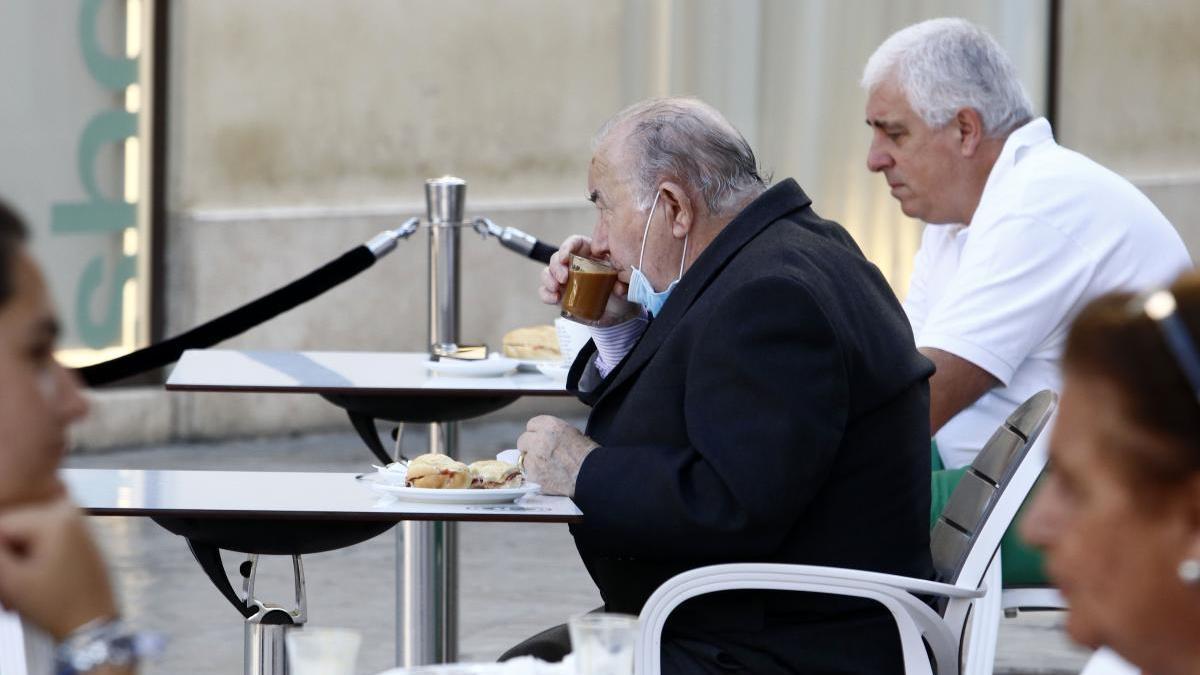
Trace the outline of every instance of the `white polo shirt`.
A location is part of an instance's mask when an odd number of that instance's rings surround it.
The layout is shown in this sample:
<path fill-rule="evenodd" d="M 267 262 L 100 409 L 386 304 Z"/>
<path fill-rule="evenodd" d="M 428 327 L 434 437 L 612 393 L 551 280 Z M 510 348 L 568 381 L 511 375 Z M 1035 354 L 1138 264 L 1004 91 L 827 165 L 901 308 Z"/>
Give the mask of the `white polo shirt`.
<path fill-rule="evenodd" d="M 904 305 L 919 347 L 937 348 L 968 360 L 993 375 L 1002 383 L 950 420 L 934 437 L 947 468 L 958 468 L 969 463 L 999 425 L 1025 399 L 1043 389 L 1061 391 L 1060 361 L 1071 319 L 1093 298 L 1114 290 L 1139 290 L 1168 284 L 1193 265 L 1181 238 L 1159 210 L 1129 182 L 1084 156 L 1055 144 L 1049 122 L 1040 117 L 1010 134 L 992 170 L 970 225 L 926 225 L 916 258 L 909 292 Z"/>

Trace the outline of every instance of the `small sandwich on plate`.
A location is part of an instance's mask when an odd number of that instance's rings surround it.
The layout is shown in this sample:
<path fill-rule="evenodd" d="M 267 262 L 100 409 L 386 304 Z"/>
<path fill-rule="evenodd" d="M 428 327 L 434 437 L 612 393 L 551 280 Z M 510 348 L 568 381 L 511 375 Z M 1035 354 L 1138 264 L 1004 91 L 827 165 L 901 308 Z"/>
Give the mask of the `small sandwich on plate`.
<path fill-rule="evenodd" d="M 472 479 L 471 488 L 482 489 L 515 488 L 524 485 L 524 477 L 518 466 L 498 460 L 481 460 L 473 463 L 469 466 Z"/>
<path fill-rule="evenodd" d="M 562 355 L 559 349 L 556 329 L 549 324 L 514 329 L 503 336 L 502 343 L 504 355 L 510 358 L 526 360 L 539 360 L 555 362 L 562 360 Z"/>
<path fill-rule="evenodd" d="M 467 465 L 442 454 L 427 454 L 416 457 L 408 463 L 405 483 L 407 487 L 442 489 L 459 489 L 471 487 L 472 473 Z"/>

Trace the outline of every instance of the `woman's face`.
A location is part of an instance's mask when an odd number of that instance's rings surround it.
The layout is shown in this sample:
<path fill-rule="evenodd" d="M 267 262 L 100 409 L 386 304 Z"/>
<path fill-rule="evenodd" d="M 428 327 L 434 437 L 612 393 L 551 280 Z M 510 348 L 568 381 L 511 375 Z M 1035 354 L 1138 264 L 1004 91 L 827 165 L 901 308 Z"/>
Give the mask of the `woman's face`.
<path fill-rule="evenodd" d="M 1159 486 L 1135 481 L 1129 470 L 1114 459 L 1122 454 L 1137 456 L 1131 449 L 1164 443 L 1162 439 L 1137 428 L 1126 416 L 1116 387 L 1107 380 L 1067 372 L 1050 451 L 1051 465 L 1021 526 L 1022 537 L 1045 552 L 1048 572 L 1071 606 L 1066 627 L 1074 640 L 1090 647 L 1108 645 L 1143 666 L 1166 653 L 1179 653 L 1181 645 L 1200 643 L 1200 589 L 1186 586 L 1176 575 L 1180 561 L 1200 554 L 1200 476 L 1179 486 Z"/>
<path fill-rule="evenodd" d="M 59 365 L 53 356 L 58 327 L 42 276 L 23 248 L 16 255 L 13 273 L 13 293 L 0 308 L 0 505 L 46 498 L 62 491 L 56 476 L 56 469 L 66 449 L 68 424 L 86 414 L 87 407 L 74 376 Z"/>

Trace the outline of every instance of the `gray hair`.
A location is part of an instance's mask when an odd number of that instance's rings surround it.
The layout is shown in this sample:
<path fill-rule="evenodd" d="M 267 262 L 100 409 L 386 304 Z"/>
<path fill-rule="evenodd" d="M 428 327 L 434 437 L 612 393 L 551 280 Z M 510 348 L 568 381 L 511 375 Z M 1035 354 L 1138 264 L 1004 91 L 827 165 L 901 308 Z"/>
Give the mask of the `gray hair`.
<path fill-rule="evenodd" d="M 986 136 L 1004 136 L 1033 118 L 1032 104 L 1009 58 L 995 40 L 983 29 L 961 18 L 938 18 L 915 24 L 896 32 L 880 45 L 868 60 L 863 73 L 861 86 L 869 92 L 892 77 L 913 108 L 930 127 L 939 128 L 949 123 L 961 108 L 972 108 L 981 115 Z"/>
<path fill-rule="evenodd" d="M 665 179 L 676 180 L 700 193 L 710 213 L 718 216 L 740 207 L 747 197 L 759 195 L 765 188 L 765 182 L 759 173 L 756 158 L 747 141 L 716 109 L 694 98 L 658 98 L 635 103 L 616 114 L 604 124 L 593 139 L 593 148 L 599 147 L 616 128 L 627 130 L 625 141 L 633 159 L 632 175 L 634 196 L 639 211 L 650 208 L 660 182 Z"/>

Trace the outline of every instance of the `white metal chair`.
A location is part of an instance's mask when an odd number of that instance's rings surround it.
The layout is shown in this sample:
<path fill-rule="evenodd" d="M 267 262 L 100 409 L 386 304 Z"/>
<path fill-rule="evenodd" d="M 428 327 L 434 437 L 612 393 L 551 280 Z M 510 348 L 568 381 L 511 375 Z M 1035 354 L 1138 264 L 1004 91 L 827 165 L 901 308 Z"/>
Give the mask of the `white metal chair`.
<path fill-rule="evenodd" d="M 987 619 L 973 622 L 965 670 L 972 674 L 985 667 L 990 671 L 1001 608 L 1000 578 L 997 551 L 1002 537 L 1046 463 L 1046 439 L 1040 434 L 1052 417 L 1058 398 L 1053 392 L 1042 391 L 1023 403 L 994 433 L 950 497 L 931 533 L 931 550 L 937 581 L 859 570 L 786 564 L 744 563 L 705 566 L 675 576 L 657 589 L 641 611 L 641 634 L 635 659 L 635 671 L 640 675 L 659 675 L 662 632 L 670 613 L 687 599 L 713 592 L 750 589 L 800 591 L 869 598 L 884 604 L 897 623 L 906 673 L 959 675 L 965 634 L 972 611 Z M 944 604 L 939 612 L 912 594 L 942 597 Z"/>

